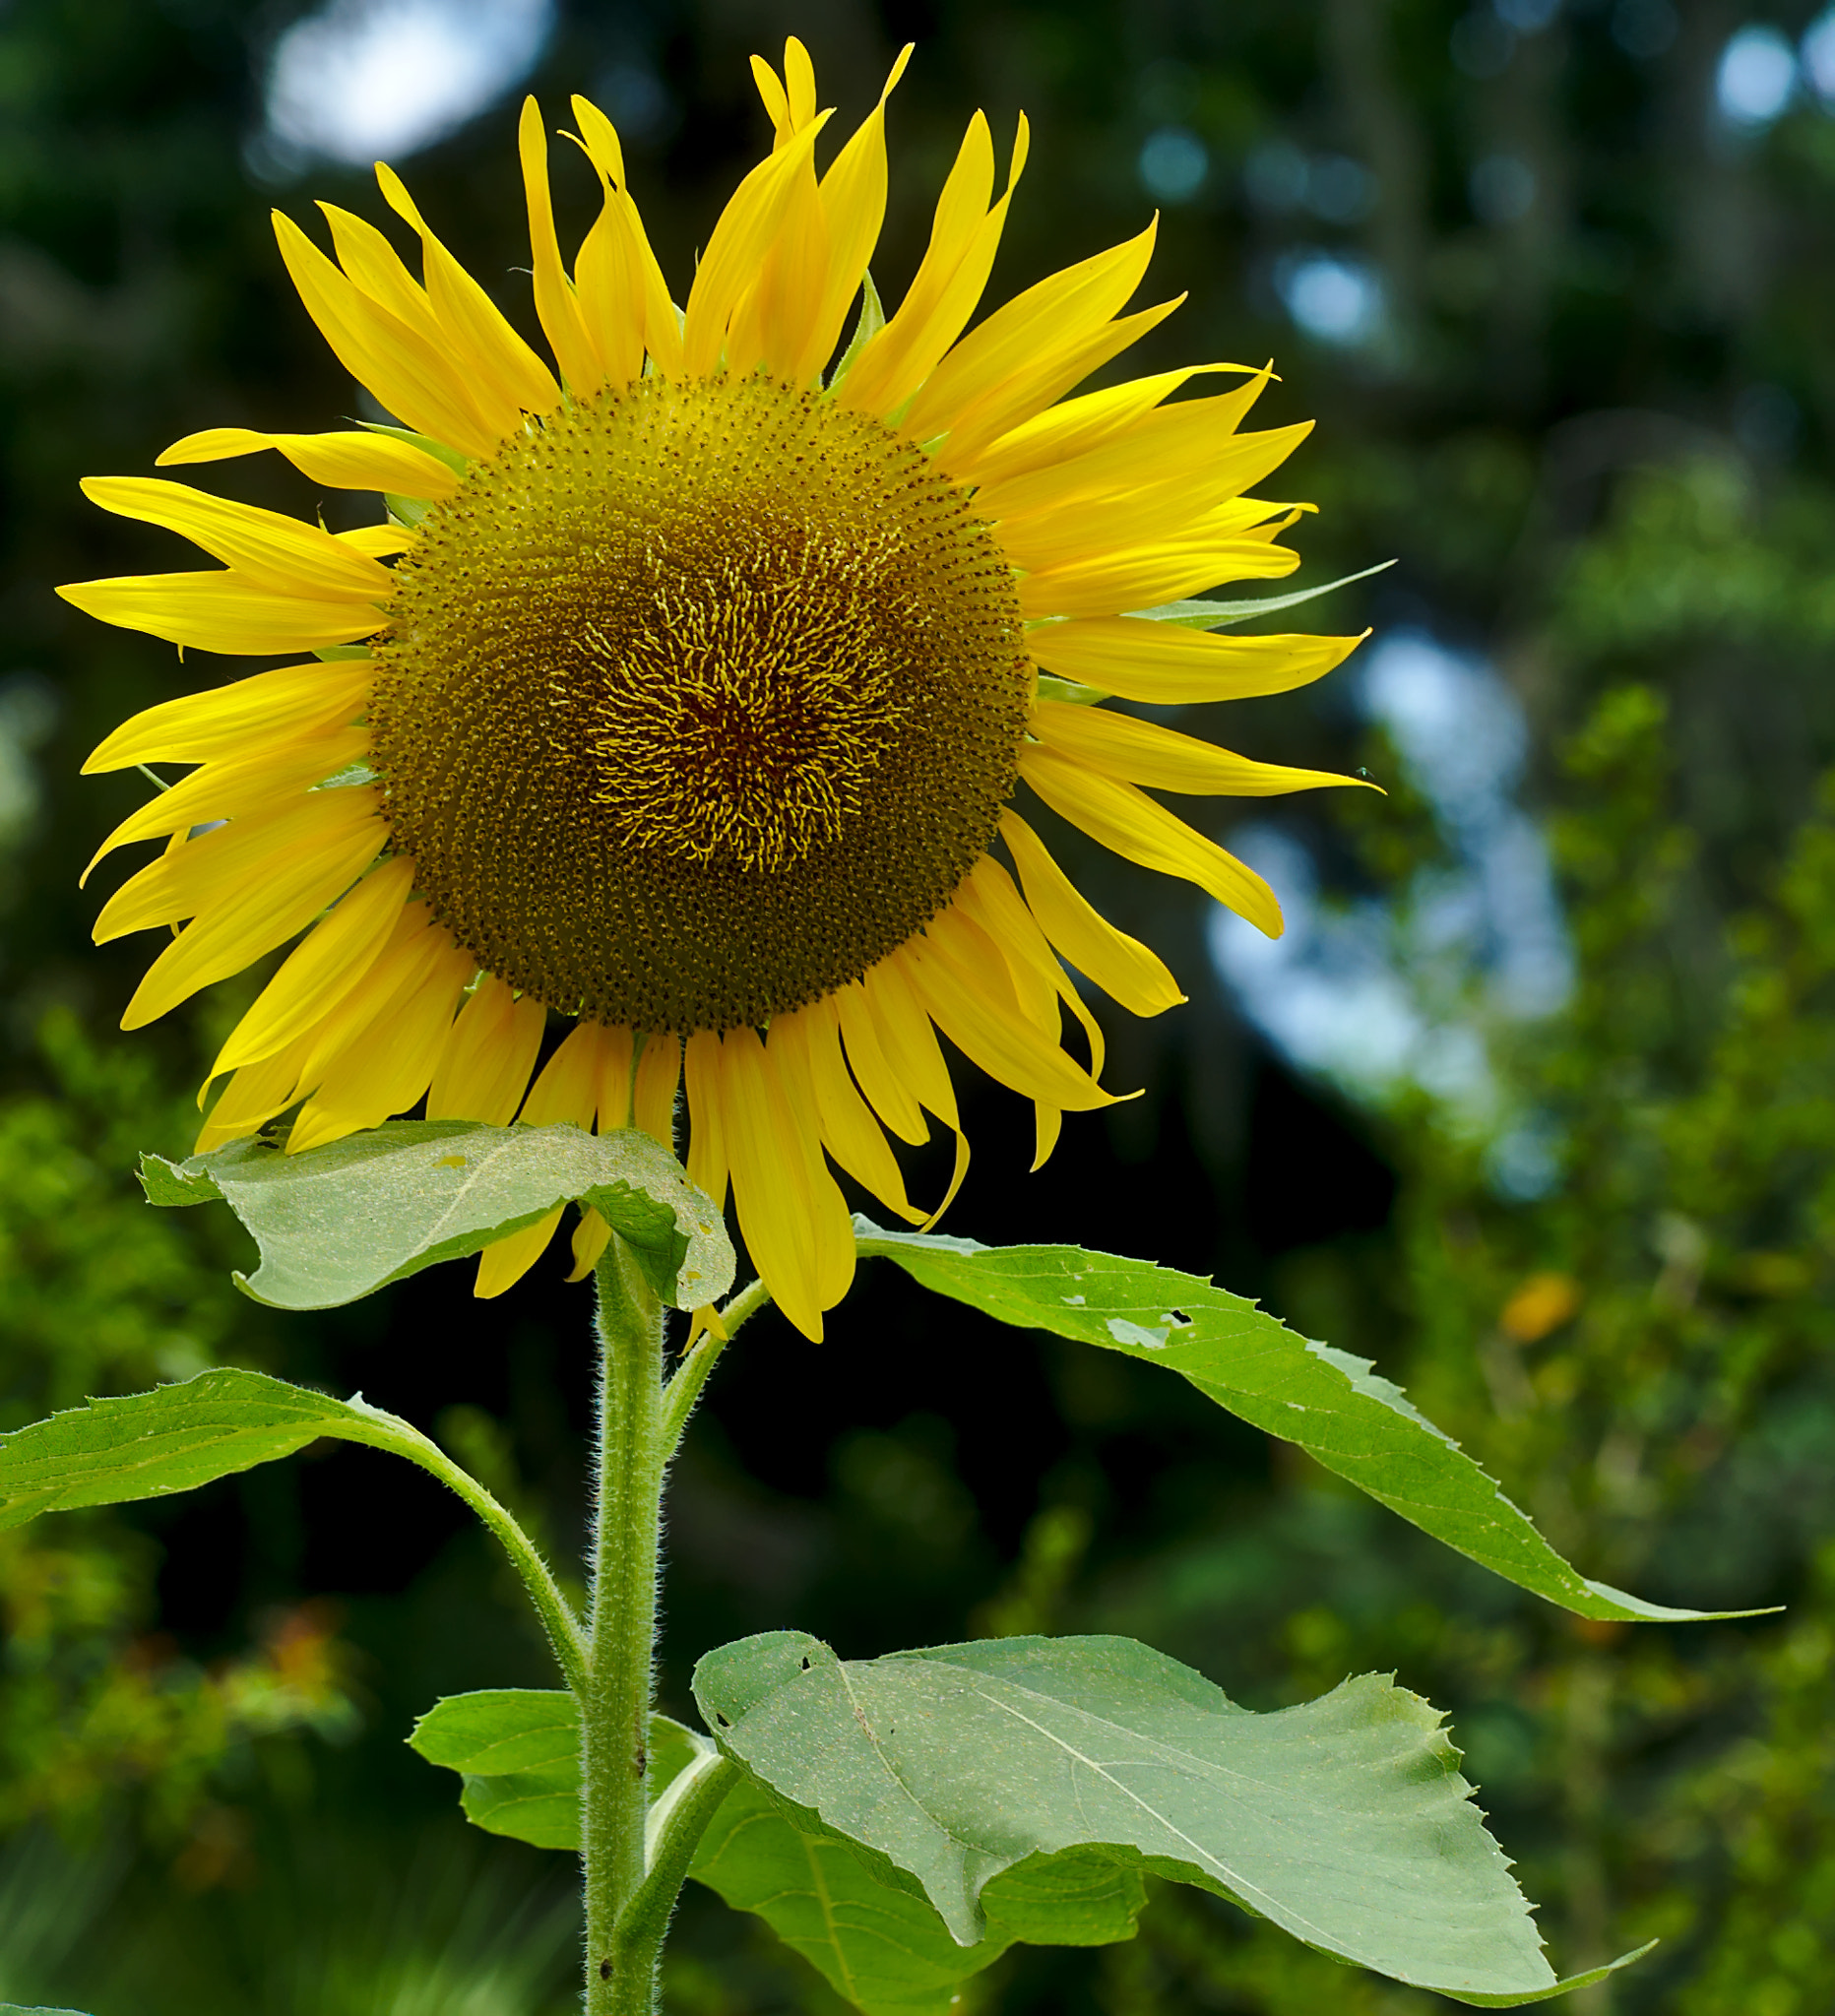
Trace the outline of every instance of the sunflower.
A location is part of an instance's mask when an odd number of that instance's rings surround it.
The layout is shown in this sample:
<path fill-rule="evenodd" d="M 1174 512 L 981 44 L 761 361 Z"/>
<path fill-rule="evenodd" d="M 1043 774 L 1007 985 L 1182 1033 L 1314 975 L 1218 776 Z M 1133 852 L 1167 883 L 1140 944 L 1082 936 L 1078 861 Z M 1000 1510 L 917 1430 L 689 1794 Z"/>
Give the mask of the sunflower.
<path fill-rule="evenodd" d="M 673 1146 L 680 1095 L 692 1179 L 735 1213 L 756 1268 L 790 1319 L 813 1339 L 851 1283 L 854 1245 L 835 1167 L 918 1225 L 889 1137 L 921 1144 L 933 1119 L 956 1135 L 955 1194 L 969 1155 L 941 1037 L 1035 1106 L 1041 1161 L 1067 1111 L 1104 1106 L 1102 1036 L 1065 965 L 1133 1013 L 1153 1016 L 1184 998 L 1162 960 L 1090 907 L 1015 801 L 1019 787 L 1106 848 L 1197 886 L 1272 934 L 1281 912 L 1261 878 L 1148 793 L 1270 794 L 1352 780 L 1254 762 L 1099 702 L 1198 703 L 1293 689 L 1338 664 L 1358 638 L 1228 637 L 1128 612 L 1297 564 L 1277 538 L 1301 509 L 1249 497 L 1308 430 L 1241 430 L 1270 373 L 1207 364 L 1064 397 L 1179 305 L 1120 313 L 1147 269 L 1155 229 L 1044 280 L 964 333 L 980 301 L 1027 152 L 1022 118 L 1001 195 L 986 118 L 969 123 L 910 291 L 887 318 L 866 273 L 886 205 L 885 94 L 824 170 L 811 59 L 792 38 L 781 74 L 753 59 L 775 141 L 724 208 L 679 309 L 646 236 L 611 122 L 581 97 L 572 106 L 602 204 L 568 272 L 556 239 L 539 109 L 525 104 L 519 136 L 544 361 L 432 231 L 396 174 L 378 165 L 382 197 L 420 244 L 419 282 L 373 224 L 324 204 L 335 257 L 277 212 L 279 247 L 305 308 L 344 366 L 399 423 L 306 435 L 214 428 L 167 448 L 166 467 L 278 451 L 315 485 L 383 493 L 386 522 L 343 533 L 158 477 L 88 480 L 96 505 L 187 536 L 219 568 L 69 585 L 60 593 L 91 615 L 201 651 L 305 660 L 151 708 L 108 736 L 86 766 L 191 765 L 103 843 L 169 842 L 104 905 L 95 937 L 171 927 L 122 1019 L 132 1029 L 297 939 L 213 1063 L 203 1150 L 286 1118 L 296 1152 L 402 1115 L 643 1128 Z M 476 1292 L 501 1293 L 546 1247 L 559 1212 L 481 1255 Z M 590 1211 L 573 1233 L 578 1277 L 609 1233 Z M 1189 380 L 1217 372 L 1242 383 L 1168 403 Z M 1066 1010 L 1087 1035 L 1088 1069 L 1063 1047 Z M 538 1072 L 551 1017 L 570 1026 Z"/>

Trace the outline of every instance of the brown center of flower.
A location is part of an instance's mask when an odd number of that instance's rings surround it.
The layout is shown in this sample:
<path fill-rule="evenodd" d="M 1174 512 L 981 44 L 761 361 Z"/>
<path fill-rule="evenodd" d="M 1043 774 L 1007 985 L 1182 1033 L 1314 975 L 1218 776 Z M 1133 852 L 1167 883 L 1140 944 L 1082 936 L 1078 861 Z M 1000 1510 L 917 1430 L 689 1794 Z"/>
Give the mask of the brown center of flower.
<path fill-rule="evenodd" d="M 854 979 L 939 913 L 987 844 L 1011 788 L 1032 686 L 1010 568 L 959 490 L 880 423 L 757 376 L 674 384 L 655 376 L 564 407 L 475 469 L 456 497 L 429 513 L 397 575 L 370 721 L 393 837 L 438 915 L 483 966 L 557 1009 L 645 1029 L 687 1032 L 761 1023 Z"/>

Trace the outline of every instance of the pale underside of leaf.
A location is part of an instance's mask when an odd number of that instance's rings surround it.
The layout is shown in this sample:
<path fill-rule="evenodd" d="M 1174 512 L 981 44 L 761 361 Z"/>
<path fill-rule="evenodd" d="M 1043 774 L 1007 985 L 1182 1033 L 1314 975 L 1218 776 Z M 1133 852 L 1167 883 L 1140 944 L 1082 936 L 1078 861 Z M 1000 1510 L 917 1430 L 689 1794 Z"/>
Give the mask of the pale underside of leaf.
<path fill-rule="evenodd" d="M 628 1243 L 657 1291 L 680 1308 L 695 1309 L 725 1294 L 732 1280 L 733 1256 L 721 1216 L 661 1144 L 636 1129 L 594 1135 L 565 1122 L 543 1127 L 497 1127 L 463 1121 L 396 1121 L 294 1156 L 255 1138 L 175 1165 L 154 1155 L 143 1158 L 142 1182 L 156 1205 L 185 1205 L 221 1196 L 256 1239 L 262 1264 L 238 1284 L 258 1301 L 293 1309 L 341 1305 L 442 1260 L 467 1257 L 505 1234 L 538 1222 L 558 1204 L 577 1200 L 596 1207 Z"/>

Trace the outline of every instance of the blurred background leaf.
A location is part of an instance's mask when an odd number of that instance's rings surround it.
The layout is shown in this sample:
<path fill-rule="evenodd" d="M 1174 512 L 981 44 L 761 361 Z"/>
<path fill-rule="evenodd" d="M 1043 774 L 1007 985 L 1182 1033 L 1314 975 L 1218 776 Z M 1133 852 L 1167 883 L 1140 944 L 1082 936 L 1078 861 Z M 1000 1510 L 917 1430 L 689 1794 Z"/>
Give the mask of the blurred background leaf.
<path fill-rule="evenodd" d="M 1121 1630 L 1161 1646 L 1258 1709 L 1389 1669 L 1443 1707 L 1564 1969 L 1663 1934 L 1650 1961 L 1576 1999 L 1577 2016 L 1817 2016 L 1834 2004 L 1835 1387 L 1828 1274 L 1835 1188 L 1835 20 L 1807 0 L 12 0 L 0 28 L 0 1424 L 224 1360 L 366 1395 L 440 1436 L 564 1547 L 582 1533 L 587 1307 L 555 1257 L 506 1303 L 476 1304 L 454 1268 L 334 1316 L 281 1316 L 233 1295 L 248 1249 L 223 1213 L 150 1213 L 130 1175 L 137 1151 L 187 1152 L 195 1079 L 260 974 L 129 1040 L 114 1031 L 144 949 L 90 947 L 75 872 L 143 788 L 132 774 L 76 784 L 81 756 L 128 711 L 240 668 L 78 620 L 51 583 L 186 564 L 165 536 L 85 510 L 76 478 L 145 471 L 164 443 L 199 426 L 326 427 L 366 410 L 288 294 L 262 212 L 326 196 L 381 220 L 367 160 L 395 158 L 430 218 L 529 328 L 513 97 L 586 90 L 620 122 L 653 236 L 677 279 L 764 132 L 743 58 L 800 32 L 846 120 L 866 110 L 900 42 L 920 44 L 892 107 L 893 198 L 875 277 L 897 297 L 967 114 L 1032 115 L 1037 147 L 993 283 L 1003 294 L 1164 215 L 1156 277 L 1192 299 L 1126 366 L 1275 355 L 1267 421 L 1321 420 L 1293 467 L 1309 582 L 1400 561 L 1305 611 L 1317 626 L 1377 636 L 1321 687 L 1184 723 L 1263 759 L 1368 771 L 1391 794 L 1202 809 L 1284 891 L 1290 932 L 1270 949 L 1191 895 L 1069 848 L 1086 887 L 1169 953 L 1192 1003 L 1148 1026 L 1111 1018 L 1111 1083 L 1145 1098 L 1079 1123 L 1036 1178 L 1020 1102 L 972 1089 L 976 1165 L 949 1227 L 988 1241 L 1074 1240 L 1210 1274 L 1405 1385 L 1593 1576 L 1694 1607 L 1788 1603 L 1783 1617 L 1672 1631 L 1578 1623 L 1497 1583 L 1145 1366 L 983 1321 L 871 1269 L 820 1349 L 762 1317 L 722 1366 L 677 1473 L 663 1705 L 682 1714 L 694 1656 L 745 1632 L 795 1625 L 854 1657 L 980 1632 Z M 541 1855 L 474 1834 L 402 1738 L 437 1694 L 552 1679 L 508 1571 L 431 1480 L 343 1447 L 159 1504 L 52 1519 L 0 1547 L 0 1997 L 122 2016 L 560 2011 L 573 1997 L 575 1907 Z M 1085 1955 L 1018 1949 L 965 1986 L 965 2012 L 1399 2016 L 1443 2005 L 1328 1963 L 1217 1901 L 1158 1888 L 1136 1939 Z M 837 2008 L 803 1961 L 692 1889 L 669 1963 L 670 2006 L 692 2016 Z M 288 510 L 320 502 L 290 472 L 245 462 L 227 488 Z M 586 221 L 590 178 L 556 166 L 564 220 Z"/>

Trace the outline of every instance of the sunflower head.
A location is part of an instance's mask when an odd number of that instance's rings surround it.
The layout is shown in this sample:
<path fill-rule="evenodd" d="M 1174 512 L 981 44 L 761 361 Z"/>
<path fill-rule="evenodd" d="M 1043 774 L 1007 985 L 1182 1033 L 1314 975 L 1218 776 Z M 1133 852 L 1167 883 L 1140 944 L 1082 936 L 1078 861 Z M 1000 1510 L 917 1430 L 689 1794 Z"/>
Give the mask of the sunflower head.
<path fill-rule="evenodd" d="M 291 944 L 212 1067 L 205 1148 L 285 1117 L 289 1148 L 307 1148 L 424 1104 L 429 1117 L 644 1128 L 686 1152 L 694 1179 L 735 1209 L 755 1264 L 791 1320 L 813 1337 L 852 1278 L 853 1237 L 837 1170 L 918 1224 L 891 1140 L 919 1144 L 938 1120 L 968 1156 L 941 1039 L 1035 1103 L 1042 1160 L 1065 1110 L 1103 1105 L 1101 1033 L 1067 968 L 1141 1015 L 1183 998 L 1161 960 L 1089 907 L 1033 825 L 1028 800 L 1139 864 L 1185 878 L 1273 932 L 1279 906 L 1254 874 L 1149 793 L 1260 794 L 1351 781 L 1255 763 L 1125 711 L 1284 691 L 1331 669 L 1357 638 L 1225 637 L 1163 619 L 1166 605 L 1226 581 L 1278 577 L 1297 563 L 1278 537 L 1302 508 L 1251 496 L 1306 430 L 1243 428 L 1270 373 L 1205 364 L 1066 397 L 1177 306 L 1122 312 L 1146 271 L 1152 227 L 975 318 L 1027 151 L 1022 120 L 1000 194 L 991 132 L 978 113 L 939 196 L 928 247 L 904 300 L 886 318 L 866 273 L 886 203 L 885 94 L 831 159 L 807 52 L 791 40 L 781 73 L 754 59 L 773 143 L 715 221 L 681 307 L 645 234 L 613 125 L 583 98 L 572 105 L 601 210 L 569 266 L 549 208 L 547 140 L 533 100 L 520 126 L 541 356 L 432 232 L 397 176 L 378 168 L 383 199 L 419 243 L 418 278 L 375 225 L 326 205 L 332 255 L 277 215 L 281 254 L 326 342 L 398 424 L 309 435 L 212 429 L 165 451 L 168 466 L 277 449 L 314 483 L 383 494 L 386 519 L 346 535 L 162 478 L 92 479 L 96 503 L 187 535 L 217 567 L 65 588 L 78 607 L 193 649 L 296 661 L 152 708 L 107 738 L 88 767 L 173 763 L 187 772 L 104 843 L 168 842 L 104 907 L 95 934 L 174 926 L 123 1018 L 132 1027 Z M 482 1255 L 479 1293 L 507 1288 L 547 1244 L 559 1214 Z M 578 1274 L 609 1235 L 590 1212 L 573 1236 Z M 1085 1029 L 1088 1068 L 1063 1047 L 1065 1013 Z M 1041 697 L 1041 670 L 1101 704 Z"/>

